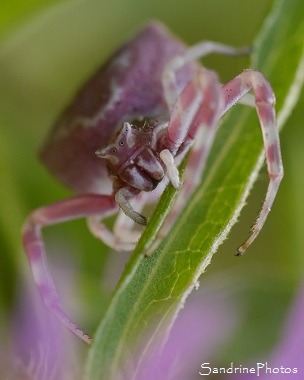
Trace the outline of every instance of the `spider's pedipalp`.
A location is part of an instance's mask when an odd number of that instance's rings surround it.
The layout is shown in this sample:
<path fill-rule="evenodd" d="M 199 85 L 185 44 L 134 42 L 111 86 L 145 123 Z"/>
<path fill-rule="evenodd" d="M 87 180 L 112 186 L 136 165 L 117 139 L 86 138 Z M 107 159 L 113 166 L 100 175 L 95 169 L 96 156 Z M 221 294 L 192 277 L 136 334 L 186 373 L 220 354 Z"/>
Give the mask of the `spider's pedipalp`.
<path fill-rule="evenodd" d="M 160 152 L 160 157 L 165 165 L 167 170 L 167 175 L 170 181 L 175 189 L 179 189 L 181 185 L 179 177 L 179 174 L 178 169 L 174 162 L 174 158 L 172 154 L 168 149 L 165 149 Z"/>
<path fill-rule="evenodd" d="M 128 216 L 135 222 L 141 225 L 145 226 L 147 223 L 147 218 L 142 215 L 134 210 L 130 203 L 128 202 L 127 198 L 135 195 L 126 187 L 122 188 L 121 188 L 116 192 L 115 196 L 115 200 L 116 202 L 124 213 Z"/>

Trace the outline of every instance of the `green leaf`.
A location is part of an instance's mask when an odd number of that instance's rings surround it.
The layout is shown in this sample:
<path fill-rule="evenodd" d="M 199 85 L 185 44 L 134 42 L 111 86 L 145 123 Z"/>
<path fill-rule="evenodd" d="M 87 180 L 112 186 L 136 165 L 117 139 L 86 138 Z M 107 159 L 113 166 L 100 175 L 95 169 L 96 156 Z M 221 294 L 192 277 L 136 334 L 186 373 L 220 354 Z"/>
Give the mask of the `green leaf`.
<path fill-rule="evenodd" d="M 142 341 L 145 330 L 153 325 L 154 333 L 147 343 L 160 339 L 160 335 L 165 338 L 179 311 L 183 306 L 188 295 L 196 285 L 198 279 L 210 262 L 212 257 L 235 223 L 263 163 L 262 140 L 255 111 L 243 106 L 235 106 L 224 119 L 216 137 L 201 184 L 185 207 L 172 229 L 150 258 L 144 257 L 145 252 L 151 245 L 175 194 L 171 185 L 166 189 L 126 268 L 118 285 L 109 308 L 96 333 L 94 343 L 88 357 L 85 378 L 90 380 L 123 378 L 124 369 L 130 367 L 130 354 L 134 345 Z M 252 68 L 262 71 L 268 78 L 272 84 L 277 97 L 278 124 L 281 128 L 297 102 L 304 78 L 304 4 L 302 0 L 278 0 L 275 4 L 260 33 L 255 42 Z M 139 354 L 132 363 L 134 370 L 142 358 Z M 147 348 L 143 345 L 142 352 Z"/>

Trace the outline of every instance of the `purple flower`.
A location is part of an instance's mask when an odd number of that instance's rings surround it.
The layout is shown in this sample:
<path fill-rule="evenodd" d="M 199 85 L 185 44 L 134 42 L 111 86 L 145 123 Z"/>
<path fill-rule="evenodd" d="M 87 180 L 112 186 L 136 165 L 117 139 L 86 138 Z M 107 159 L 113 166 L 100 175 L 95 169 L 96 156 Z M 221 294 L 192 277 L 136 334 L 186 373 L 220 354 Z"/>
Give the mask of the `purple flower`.
<path fill-rule="evenodd" d="M 138 380 L 142 379 L 149 380 L 155 379 L 160 380 L 179 380 L 205 378 L 243 380 L 252 380 L 258 378 L 262 380 L 274 379 L 279 380 L 293 380 L 304 379 L 304 363 L 303 359 L 304 347 L 304 285 L 295 301 L 285 327 L 279 344 L 268 358 L 263 357 L 251 364 L 239 363 L 235 360 L 227 366 L 221 365 L 216 361 L 218 351 L 230 337 L 239 322 L 240 311 L 223 293 L 203 295 L 193 298 L 186 306 L 177 320 L 172 330 L 169 338 L 163 349 L 160 349 L 161 344 L 154 343 L 143 356 L 141 350 L 136 351 L 138 355 L 132 362 L 137 363 L 139 357 L 140 365 L 133 364 L 127 376 L 121 378 L 126 379 Z M 225 369 L 225 373 L 219 371 Z"/>
<path fill-rule="evenodd" d="M 168 340 L 163 349 L 160 349 L 160 342 L 154 344 L 148 350 L 138 368 L 129 369 L 133 376 L 128 376 L 123 379 L 168 380 L 172 379 L 177 380 L 193 379 L 199 376 L 198 372 L 202 361 L 210 360 L 214 357 L 216 352 L 231 335 L 239 321 L 234 303 L 227 299 L 223 293 L 205 292 L 200 292 L 195 297 L 191 297 L 186 304 L 173 327 Z M 141 350 L 139 348 L 138 352 L 140 357 Z M 134 379 L 134 372 L 137 374 Z"/>
<path fill-rule="evenodd" d="M 260 380 L 269 380 L 273 379 L 278 380 L 293 380 L 304 379 L 304 326 L 303 322 L 304 318 L 304 285 L 302 285 L 299 292 L 296 297 L 281 336 L 280 342 L 268 359 L 267 357 L 245 367 L 254 368 L 256 372 L 248 375 L 242 374 L 235 376 L 230 377 L 234 380 L 251 380 L 256 379 L 258 374 Z"/>
<path fill-rule="evenodd" d="M 80 357 L 76 351 L 76 347 L 81 346 L 74 343 L 78 340 L 72 336 L 43 305 L 35 289 L 29 289 L 28 284 L 24 284 L 21 288 L 11 323 L 12 336 L 9 345 L 11 349 L 5 354 L 7 359 L 5 363 L 1 364 L 2 373 L 7 373 L 5 379 L 10 380 L 75 380 L 80 379 L 81 369 L 79 366 Z M 65 288 L 69 289 L 72 281 L 69 270 L 65 270 L 64 273 L 65 282 L 70 282 Z"/>

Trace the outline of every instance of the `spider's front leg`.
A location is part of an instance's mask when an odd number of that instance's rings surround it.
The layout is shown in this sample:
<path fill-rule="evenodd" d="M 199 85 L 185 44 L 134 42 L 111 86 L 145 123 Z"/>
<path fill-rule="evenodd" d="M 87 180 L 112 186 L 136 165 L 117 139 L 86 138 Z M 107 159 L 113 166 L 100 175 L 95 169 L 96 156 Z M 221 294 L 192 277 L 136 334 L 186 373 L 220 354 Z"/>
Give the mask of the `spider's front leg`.
<path fill-rule="evenodd" d="M 185 54 L 173 58 L 165 67 L 162 78 L 164 95 L 168 105 L 169 111 L 173 110 L 169 125 L 165 144 L 170 152 L 164 152 L 168 156 L 164 162 L 167 167 L 167 173 L 170 180 L 173 185 L 178 182 L 176 178 L 170 178 L 171 171 L 176 174 L 170 153 L 174 156 L 186 150 L 188 146 L 192 143 L 197 131 L 200 135 L 195 138 L 197 142 L 192 151 L 189 161 L 189 169 L 186 174 L 185 183 L 181 193 L 188 198 L 200 180 L 205 161 L 212 143 L 215 132 L 215 126 L 222 112 L 223 106 L 223 95 L 220 90 L 220 85 L 216 74 L 212 71 L 199 67 L 196 75 L 180 94 L 176 77 L 177 71 L 187 64 L 211 53 L 216 53 L 233 56 L 248 54 L 251 50 L 246 47 L 242 48 L 237 48 L 211 41 L 204 41 L 193 46 L 188 49 Z M 176 205 L 174 214 L 178 213 L 182 205 Z M 179 197 L 181 203 L 182 196 Z"/>
<path fill-rule="evenodd" d="M 173 157 L 178 154 L 186 152 L 189 147 L 193 145 L 188 161 L 187 169 L 185 173 L 183 186 L 182 186 L 178 197 L 160 233 L 161 237 L 167 235 L 173 223 L 181 211 L 187 200 L 200 182 L 202 174 L 216 131 L 216 126 L 224 107 L 224 99 L 221 87 L 216 73 L 201 67 L 197 71 L 195 76 L 178 97 L 171 116 L 168 128 L 167 133 L 164 139 L 164 145 L 165 149 L 161 152 L 161 158 L 165 154 Z M 167 167 L 167 172 L 169 179 L 173 185 L 178 180 L 170 177 L 170 172 L 173 172 L 172 168 L 163 160 Z M 173 168 L 175 163 L 169 163 Z"/>
<path fill-rule="evenodd" d="M 242 255 L 255 239 L 261 230 L 266 220 L 275 198 L 283 175 L 283 169 L 278 132 L 274 108 L 275 98 L 272 88 L 264 76 L 259 72 L 252 70 L 245 70 L 245 71 L 222 87 L 219 99 L 224 99 L 222 106 L 218 105 L 219 112 L 214 119 L 206 120 L 206 109 L 212 109 L 214 103 L 210 100 L 203 105 L 195 116 L 188 131 L 183 144 L 179 145 L 180 150 L 188 139 L 195 139 L 196 141 L 191 152 L 188 163 L 188 169 L 185 175 L 185 182 L 180 195 L 168 221 L 164 229 L 164 233 L 166 233 L 181 210 L 185 201 L 191 194 L 200 180 L 202 175 L 202 171 L 208 154 L 211 147 L 215 131 L 214 125 L 225 112 L 226 112 L 252 89 L 254 93 L 256 107 L 260 122 L 266 155 L 266 160 L 270 181 L 262 208 L 258 217 L 255 223 L 251 229 L 251 234 L 247 240 L 237 249 L 237 255 Z M 176 130 L 178 135 L 179 128 L 175 126 L 174 119 L 178 120 L 181 111 L 176 108 L 173 112 L 172 118 L 168 130 L 168 144 L 173 147 L 174 145 Z M 180 96 L 181 100 L 187 93 L 187 87 Z M 210 90 L 204 93 L 210 94 Z"/>
<path fill-rule="evenodd" d="M 190 154 L 188 167 L 185 176 L 185 181 L 182 191 L 184 195 L 192 191 L 200 180 L 201 174 L 215 134 L 217 122 L 223 109 L 224 103 L 220 84 L 216 73 L 201 67 L 198 71 L 190 83 L 185 88 L 176 101 L 170 121 L 165 139 L 165 143 L 167 150 L 171 152 L 172 156 L 180 154 L 191 144 L 195 142 Z"/>
<path fill-rule="evenodd" d="M 246 93 L 252 89 L 254 94 L 256 106 L 262 132 L 268 172 L 270 180 L 263 205 L 259 215 L 251 229 L 251 233 L 248 239 L 237 249 L 237 255 L 242 255 L 255 239 L 261 230 L 271 209 L 273 203 L 283 176 L 283 167 L 281 155 L 279 136 L 276 121 L 275 111 L 274 107 L 275 103 L 275 97 L 271 86 L 262 73 L 252 70 L 243 70 L 245 71 L 223 86 L 222 90 L 225 98 L 225 104 L 223 112 L 224 113 L 243 97 Z"/>
<path fill-rule="evenodd" d="M 54 285 L 48 266 L 46 258 L 45 249 L 41 234 L 41 229 L 46 226 L 74 219 L 96 215 L 100 218 L 108 216 L 118 211 L 118 207 L 116 204 L 113 196 L 100 195 L 94 194 L 81 195 L 44 207 L 37 209 L 30 214 L 24 224 L 22 232 L 23 243 L 33 274 L 33 276 L 41 297 L 47 308 L 74 334 L 86 343 L 90 344 L 92 339 L 72 322 L 64 311 L 59 297 Z M 111 233 L 107 231 L 105 227 L 101 227 L 99 238 L 106 240 Z"/>
<path fill-rule="evenodd" d="M 202 100 L 198 99 L 200 94 L 192 89 L 199 89 L 199 80 L 194 78 L 186 88 L 177 98 L 170 121 L 166 138 L 166 143 L 168 147 L 168 156 L 178 154 L 184 150 L 194 138 L 196 140 L 190 155 L 183 188 L 163 230 L 162 234 L 167 234 L 174 220 L 180 212 L 184 204 L 200 181 L 205 162 L 212 144 L 215 132 L 214 126 L 223 114 L 239 101 L 252 89 L 254 93 L 255 103 L 259 118 L 263 136 L 267 165 L 270 181 L 263 206 L 257 219 L 251 230 L 251 234 L 244 244 L 238 248 L 237 255 L 242 255 L 255 239 L 263 227 L 277 193 L 279 185 L 283 176 L 283 169 L 279 139 L 274 108 L 275 98 L 272 88 L 264 76 L 259 72 L 252 70 L 247 70 L 223 86 L 220 94 L 216 95 L 217 103 L 212 98 L 213 90 L 219 86 L 217 79 L 211 79 L 215 74 L 205 69 L 200 69 L 197 74 L 202 78 L 201 85 Z M 163 86 L 169 109 L 178 93 L 175 77 L 175 72 L 186 63 L 212 52 L 235 55 L 246 53 L 246 49 L 236 49 L 216 43 L 206 42 L 195 46 L 189 49 L 187 53 L 172 60 L 165 69 L 163 80 Z M 208 78 L 215 88 L 206 86 L 203 78 Z M 168 158 L 169 167 L 175 167 Z M 169 177 L 170 181 L 174 184 L 173 180 Z M 169 173 L 174 171 L 170 168 Z"/>

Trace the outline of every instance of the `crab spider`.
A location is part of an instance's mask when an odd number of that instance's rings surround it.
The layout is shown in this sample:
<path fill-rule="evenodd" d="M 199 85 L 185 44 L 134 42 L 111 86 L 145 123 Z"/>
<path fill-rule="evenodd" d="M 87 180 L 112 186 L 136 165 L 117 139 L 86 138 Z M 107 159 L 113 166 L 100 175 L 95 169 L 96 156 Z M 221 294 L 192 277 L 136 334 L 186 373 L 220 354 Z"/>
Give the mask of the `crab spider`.
<path fill-rule="evenodd" d="M 119 208 L 135 222 L 145 226 L 146 218 L 139 212 L 142 206 L 157 196 L 165 179 L 169 180 L 175 188 L 180 188 L 182 202 L 177 202 L 168 220 L 167 229 L 181 210 L 182 204 L 190 196 L 200 180 L 213 140 L 217 125 L 222 115 L 243 98 L 252 89 L 262 132 L 270 181 L 266 197 L 259 215 L 248 239 L 238 250 L 238 254 L 242 254 L 257 236 L 264 224 L 277 192 L 283 173 L 279 139 L 274 108 L 275 98 L 271 86 L 261 73 L 253 70 L 246 70 L 224 85 L 220 84 L 216 73 L 201 66 L 196 60 L 209 53 L 236 55 L 247 53 L 246 49 L 238 49 L 213 42 L 204 42 L 188 48 L 173 36 L 159 23 L 151 23 L 117 51 L 80 91 L 71 105 L 57 123 L 41 152 L 41 160 L 56 177 L 80 195 L 35 210 L 26 219 L 22 232 L 24 245 L 38 290 L 45 304 L 71 332 L 87 343 L 91 343 L 91 338 L 74 324 L 64 311 L 47 265 L 41 231 L 43 227 L 77 218 L 87 218 L 89 228 L 94 235 L 116 250 L 132 250 L 136 236 L 132 230 L 132 224 L 118 216 L 113 233 L 102 224 L 103 219 L 118 212 Z M 184 182 L 182 187 L 175 162 L 192 147 Z M 132 204 L 133 198 L 138 199 L 136 212 Z M 126 232 L 134 241 L 125 241 Z"/>

